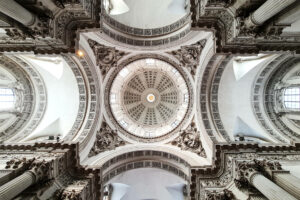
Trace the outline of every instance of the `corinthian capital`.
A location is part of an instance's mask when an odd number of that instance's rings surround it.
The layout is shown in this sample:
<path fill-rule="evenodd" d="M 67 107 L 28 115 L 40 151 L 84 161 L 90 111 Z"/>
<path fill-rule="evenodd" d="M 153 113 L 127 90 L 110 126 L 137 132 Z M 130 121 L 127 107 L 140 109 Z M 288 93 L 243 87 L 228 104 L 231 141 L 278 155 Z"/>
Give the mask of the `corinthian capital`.
<path fill-rule="evenodd" d="M 281 173 L 289 173 L 289 171 L 283 170 L 281 165 L 278 161 L 268 160 L 261 160 L 255 159 L 254 162 L 256 163 L 258 171 L 259 171 L 263 174 L 268 177 L 273 178 L 273 174 L 274 172 Z"/>
<path fill-rule="evenodd" d="M 52 169 L 51 164 L 51 162 L 48 162 L 44 160 L 36 160 L 31 164 L 30 169 L 30 171 L 35 174 L 36 179 L 35 181 L 37 182 L 41 180 L 49 179 L 51 176 Z"/>

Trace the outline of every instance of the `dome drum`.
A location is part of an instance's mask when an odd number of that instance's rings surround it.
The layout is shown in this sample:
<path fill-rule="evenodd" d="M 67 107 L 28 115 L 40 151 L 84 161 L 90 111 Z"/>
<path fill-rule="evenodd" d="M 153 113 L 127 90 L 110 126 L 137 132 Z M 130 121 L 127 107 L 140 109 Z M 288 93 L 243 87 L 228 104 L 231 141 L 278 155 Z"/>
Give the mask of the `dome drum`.
<path fill-rule="evenodd" d="M 157 142 L 171 137 L 181 126 L 191 108 L 190 108 L 192 96 L 191 85 L 184 71 L 177 68 L 175 63 L 166 60 L 161 57 L 160 58 L 143 56 L 123 63 L 108 82 L 106 94 L 106 104 L 108 109 L 108 113 L 112 119 L 116 121 L 121 133 L 132 139 L 144 142 Z"/>

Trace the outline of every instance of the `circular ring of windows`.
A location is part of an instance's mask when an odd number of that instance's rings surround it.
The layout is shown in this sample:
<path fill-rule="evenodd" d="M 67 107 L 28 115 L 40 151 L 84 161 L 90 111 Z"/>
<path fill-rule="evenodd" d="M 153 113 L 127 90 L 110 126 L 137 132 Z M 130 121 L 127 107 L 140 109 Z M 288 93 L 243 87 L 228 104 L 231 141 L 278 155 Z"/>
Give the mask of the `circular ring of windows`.
<path fill-rule="evenodd" d="M 191 94 L 191 88 L 186 76 L 183 72 L 178 70 L 175 66 L 164 60 L 152 58 L 144 58 L 132 61 L 119 70 L 115 76 L 109 88 L 108 99 L 109 106 L 112 116 L 122 130 L 123 130 L 135 139 L 145 139 L 144 141 L 151 142 L 165 139 L 168 135 L 180 126 L 185 118 L 187 113 L 190 108 Z"/>

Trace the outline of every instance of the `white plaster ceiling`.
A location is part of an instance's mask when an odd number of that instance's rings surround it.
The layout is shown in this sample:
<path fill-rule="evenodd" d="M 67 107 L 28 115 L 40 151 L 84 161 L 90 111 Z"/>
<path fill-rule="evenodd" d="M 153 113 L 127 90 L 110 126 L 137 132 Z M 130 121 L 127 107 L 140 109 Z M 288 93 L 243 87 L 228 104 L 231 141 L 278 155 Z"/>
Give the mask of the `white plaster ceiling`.
<path fill-rule="evenodd" d="M 265 130 L 261 127 L 256 118 L 252 109 L 252 98 L 251 93 L 253 86 L 253 81 L 259 71 L 266 63 L 271 57 L 266 57 L 257 56 L 256 60 L 250 57 L 238 57 L 246 60 L 242 62 L 235 66 L 234 63 L 235 61 L 232 60 L 225 69 L 220 82 L 219 95 L 219 112 L 225 128 L 230 137 L 234 140 L 234 137 L 238 135 L 242 135 L 246 137 L 251 137 L 265 140 L 266 141 L 271 141 L 273 140 Z M 238 74 L 242 75 L 237 80 L 236 78 Z M 247 61 L 249 58 L 252 61 Z M 239 68 L 245 68 L 243 69 L 237 69 Z"/>
<path fill-rule="evenodd" d="M 142 169 L 136 169 L 125 172 L 113 178 L 110 182 L 113 186 L 112 200 L 160 200 L 184 200 L 183 191 L 183 187 L 186 183 L 186 181 L 179 177 L 166 171 L 160 169 L 150 168 L 144 168 Z"/>
<path fill-rule="evenodd" d="M 63 59 L 59 56 L 54 57 L 27 55 L 22 55 L 23 59 L 32 64 L 32 65 L 41 75 L 46 86 L 47 92 L 47 103 L 46 110 L 38 127 L 29 135 L 22 141 L 29 141 L 34 139 L 38 139 L 40 137 L 57 136 L 64 137 L 72 127 L 75 121 L 79 107 L 79 93 L 77 84 L 76 79 L 71 69 Z"/>
<path fill-rule="evenodd" d="M 185 16 L 184 9 L 185 0 L 124 0 L 128 7 L 129 7 L 129 11 L 123 14 L 117 15 L 109 15 L 113 18 L 121 23 L 131 27 L 146 29 L 151 28 L 149 29 L 157 28 L 172 24 L 180 19 Z"/>

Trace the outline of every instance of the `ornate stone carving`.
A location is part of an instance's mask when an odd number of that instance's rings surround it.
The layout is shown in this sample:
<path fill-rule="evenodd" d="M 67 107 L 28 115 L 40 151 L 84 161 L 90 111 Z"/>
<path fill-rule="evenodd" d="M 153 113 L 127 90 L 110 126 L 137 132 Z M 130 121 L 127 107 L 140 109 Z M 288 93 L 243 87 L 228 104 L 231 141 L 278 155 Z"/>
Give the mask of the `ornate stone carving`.
<path fill-rule="evenodd" d="M 227 8 L 231 6 L 235 3 L 236 0 L 208 0 L 207 4 L 210 6 L 223 6 Z"/>
<path fill-rule="evenodd" d="M 11 39 L 16 40 L 24 40 L 28 37 L 30 36 L 19 29 L 11 28 L 12 29 L 7 28 L 6 30 L 5 28 L 6 34 L 6 35 L 10 37 Z"/>
<path fill-rule="evenodd" d="M 288 171 L 284 170 L 283 170 L 281 165 L 278 161 L 268 160 L 265 159 L 261 160 L 255 159 L 254 161 L 256 165 L 257 170 L 265 176 L 271 179 L 273 178 L 273 172 L 288 173 Z"/>
<path fill-rule="evenodd" d="M 217 39 L 216 42 L 216 49 L 217 53 L 258 53 L 262 48 L 266 50 L 270 49 L 279 51 L 288 49 L 292 51 L 298 51 L 299 42 L 299 38 L 292 36 L 286 36 L 279 34 L 285 26 L 276 26 L 274 20 L 275 18 L 268 21 L 257 28 L 255 27 L 250 30 L 244 27 L 250 13 L 251 13 L 264 3 L 260 1 L 254 1 L 238 2 L 237 4 L 243 4 L 238 6 L 236 12 L 232 12 L 232 8 L 236 3 L 238 1 L 221 1 L 217 0 L 201 1 L 195 1 L 191 1 L 192 8 L 191 9 L 192 16 L 191 17 L 193 21 L 191 26 L 199 28 L 212 28 L 216 31 L 215 34 Z M 202 9 L 203 2 L 207 2 L 206 6 Z M 230 8 L 227 6 L 233 6 Z"/>
<path fill-rule="evenodd" d="M 238 188 L 243 191 L 248 193 L 249 194 L 259 194 L 258 190 L 251 185 L 251 181 L 254 176 L 259 173 L 266 177 L 272 179 L 273 171 L 285 173 L 286 171 L 282 170 L 281 165 L 278 161 L 275 161 L 263 159 L 257 160 L 259 159 L 254 159 L 250 161 L 237 161 L 236 164 L 236 177 L 234 181 L 237 187 Z"/>
<path fill-rule="evenodd" d="M 191 45 L 185 46 L 183 46 L 178 50 L 170 52 L 170 54 L 174 55 L 182 64 L 185 67 L 189 70 L 192 75 L 195 75 L 196 73 L 197 66 L 199 65 L 200 57 L 202 50 L 204 47 L 206 43 L 206 40 L 204 39 L 196 43 Z"/>
<path fill-rule="evenodd" d="M 191 151 L 197 154 L 202 157 L 206 157 L 206 154 L 201 142 L 200 137 L 200 132 L 197 130 L 196 125 L 193 121 L 188 127 L 187 129 L 181 132 L 180 136 L 173 141 L 172 142 L 171 144 L 179 147 L 183 150 L 186 150 Z"/>
<path fill-rule="evenodd" d="M 234 180 L 236 187 L 243 191 L 252 192 L 257 192 L 257 191 L 251 184 L 251 178 L 254 174 L 259 173 L 258 170 L 258 165 L 253 161 L 237 161 L 235 171 L 236 169 L 236 177 Z"/>
<path fill-rule="evenodd" d="M 88 42 L 94 53 L 96 58 L 96 62 L 99 66 L 102 73 L 102 75 L 106 75 L 106 74 L 110 68 L 115 67 L 119 59 L 120 60 L 124 55 L 128 54 L 126 52 L 120 51 L 113 47 L 109 47 L 98 43 L 95 41 L 89 39 Z"/>
<path fill-rule="evenodd" d="M 60 197 L 62 198 L 60 199 L 71 200 L 83 200 L 81 196 L 81 193 L 78 191 L 73 190 L 69 191 L 70 190 L 66 190 L 62 192 Z"/>
<path fill-rule="evenodd" d="M 51 166 L 51 161 L 39 160 L 34 160 L 31 164 L 29 168 L 30 168 L 30 172 L 31 170 L 36 176 L 36 182 L 40 180 L 46 180 L 50 178 L 52 173 Z"/>
<path fill-rule="evenodd" d="M 27 168 L 31 165 L 34 160 L 35 159 L 28 159 L 24 158 L 22 159 L 16 158 L 14 159 L 9 160 L 11 161 L 6 162 L 5 170 L 6 169 L 17 169 L 22 167 Z"/>
<path fill-rule="evenodd" d="M 90 196 L 89 191 L 89 186 L 90 188 L 89 182 L 88 180 L 80 179 L 74 181 L 65 188 L 62 192 L 60 197 L 62 198 L 60 199 L 77 200 L 89 199 Z"/>
<path fill-rule="evenodd" d="M 206 194 L 206 200 L 236 200 L 235 196 L 233 194 L 230 190 L 226 189 L 225 189 L 221 191 L 207 191 Z"/>
<path fill-rule="evenodd" d="M 62 9 L 64 9 L 65 8 L 63 0 L 52 0 L 53 3 L 58 7 Z"/>
<path fill-rule="evenodd" d="M 117 134 L 117 132 L 111 129 L 106 122 L 103 122 L 101 127 L 99 131 L 98 131 L 96 135 L 96 139 L 94 145 L 91 150 L 89 154 L 89 157 L 93 156 L 105 151 L 112 150 L 113 150 L 117 147 L 125 145 L 125 143 Z"/>

